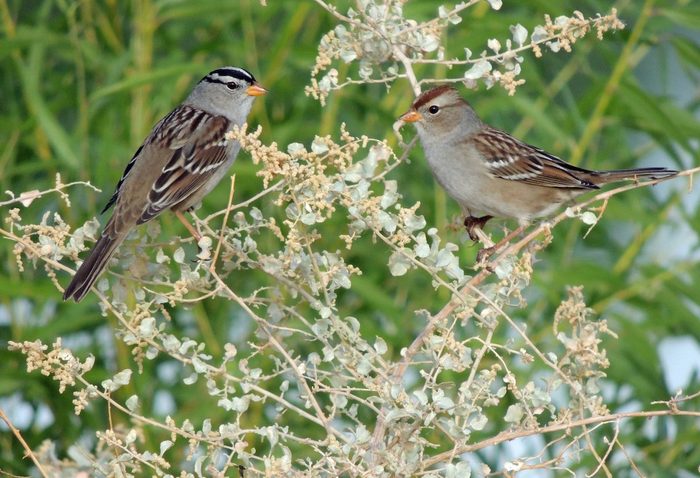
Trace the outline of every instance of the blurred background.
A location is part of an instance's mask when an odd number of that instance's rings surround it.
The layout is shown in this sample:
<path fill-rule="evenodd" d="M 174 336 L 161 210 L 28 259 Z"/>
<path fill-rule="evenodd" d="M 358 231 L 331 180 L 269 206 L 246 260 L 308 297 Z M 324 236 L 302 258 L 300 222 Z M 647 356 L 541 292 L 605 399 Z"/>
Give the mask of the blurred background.
<path fill-rule="evenodd" d="M 390 126 L 413 100 L 408 84 L 350 86 L 331 95 L 325 108 L 304 95 L 320 38 L 336 24 L 315 2 L 240 1 L 112 0 L 0 0 L 0 191 L 20 192 L 53 187 L 57 173 L 65 181 L 88 180 L 103 192 L 81 187 L 70 188 L 71 208 L 51 194 L 20 210 L 25 223 L 38 223 L 46 212 L 57 212 L 74 228 L 100 213 L 129 159 L 156 121 L 178 104 L 201 77 L 218 66 L 235 65 L 249 69 L 271 93 L 256 102 L 248 124 L 263 126 L 263 142 L 310 144 L 315 134 L 336 136 L 343 121 L 351 133 L 397 142 Z M 553 17 L 579 10 L 587 17 L 616 8 L 627 27 L 598 41 L 593 33 L 575 44 L 572 54 L 547 52 L 539 59 L 525 51 L 522 77 L 527 81 L 512 98 L 499 88 L 462 91 L 484 120 L 556 155 L 588 168 L 619 168 L 654 165 L 682 169 L 700 165 L 700 3 L 688 0 L 561 1 L 531 0 L 508 2 L 496 13 L 484 2 L 468 10 L 461 24 L 448 28 L 444 43 L 448 57 L 463 55 L 465 46 L 480 53 L 489 38 L 509 39 L 509 25 L 520 23 L 531 31 L 548 13 Z M 553 312 L 570 285 L 583 285 L 587 302 L 620 337 L 605 344 L 611 364 L 605 394 L 612 411 L 639 410 L 678 391 L 695 392 L 700 386 L 699 193 L 683 178 L 613 197 L 602 220 L 585 239 L 586 225 L 573 219 L 554 229 L 554 242 L 539 255 L 526 309 L 514 312 L 534 336 L 550 333 Z M 96 355 L 95 382 L 129 366 L 130 352 L 113 334 L 113 319 L 101 315 L 94 295 L 79 304 L 61 302 L 60 294 L 41 268 L 18 271 L 10 240 L 0 241 L 0 405 L 33 448 L 46 439 L 55 440 L 58 457 L 74 442 L 94 443 L 94 430 L 108 428 L 106 409 L 91 406 L 78 418 L 72 414 L 71 394 L 58 395 L 56 384 L 37 373 L 26 374 L 23 356 L 7 351 L 7 342 L 40 339 L 49 344 L 58 336 L 79 356 Z M 443 290 L 433 294 L 429 277 L 417 271 L 396 279 L 385 266 L 390 252 L 367 240 L 354 248 L 348 261 L 365 270 L 341 299 L 346 314 L 357 317 L 366 336 L 382 336 L 396 355 L 423 326 L 412 310 L 437 311 L 450 297 Z M 652 476 L 669 476 L 680 470 L 696 470 L 700 459 L 700 426 L 685 418 L 625 422 L 625 440 L 648 457 L 643 469 Z M 436 186 L 417 147 L 406 164 L 392 172 L 407 205 L 420 200 L 420 213 L 447 239 L 459 244 L 462 267 L 472 263 L 477 250 L 457 227 L 459 209 Z M 166 360 L 149 362 L 143 375 L 134 377 L 125 397 L 136 390 L 155 417 L 200 420 L 225 411 L 198 409 L 198 386 L 184 387 L 178 369 Z M 173 329 L 206 342 L 215 355 L 226 340 L 243 347 L 256 326 L 235 306 L 222 300 L 209 300 L 174 313 Z M 19 444 L 0 422 L 0 469 L 23 475 L 30 470 Z M 242 153 L 231 171 L 237 174 L 235 202 L 245 200 L 263 188 L 249 157 Z M 421 21 L 434 17 L 440 2 L 413 1 L 404 6 L 409 16 Z M 204 201 L 203 214 L 224 208 L 229 190 L 223 183 Z M 233 290 L 250 291 L 262 285 L 254 277 L 231 277 Z M 165 234 L 182 234 L 182 226 L 169 214 L 159 218 Z M 448 72 L 442 67 L 422 66 L 418 77 L 443 78 Z M 507 459 L 512 448 L 480 457 L 487 462 Z M 331 246 L 339 219 L 322 225 Z M 271 200 L 255 204 L 267 214 L 278 214 Z M 487 230 L 498 236 L 505 222 L 492 221 Z M 251 409 L 251 424 L 264 411 Z M 350 67 L 340 70 L 340 77 L 355 73 Z M 68 274 L 58 274 L 62 284 L 69 282 Z"/>

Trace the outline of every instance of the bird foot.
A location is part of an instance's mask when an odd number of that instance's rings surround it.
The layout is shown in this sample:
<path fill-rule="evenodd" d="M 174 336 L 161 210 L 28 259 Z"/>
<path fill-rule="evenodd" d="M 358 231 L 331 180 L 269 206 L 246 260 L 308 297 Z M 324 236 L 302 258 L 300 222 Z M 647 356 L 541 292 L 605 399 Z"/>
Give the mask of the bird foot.
<path fill-rule="evenodd" d="M 487 261 L 497 250 L 497 246 L 494 246 L 482 248 L 477 254 L 476 259 L 476 263 L 479 265 L 485 266 Z"/>
<path fill-rule="evenodd" d="M 494 244 L 494 246 L 482 248 L 477 254 L 476 259 L 474 266 L 474 270 L 479 270 L 483 269 L 491 273 L 495 272 L 494 266 L 488 260 L 497 252 L 497 248 Z"/>
<path fill-rule="evenodd" d="M 186 219 L 181 211 L 175 211 L 175 215 L 183 224 L 194 239 L 198 250 L 196 258 L 191 260 L 192 263 L 198 263 L 207 259 L 203 256 L 204 248 L 199 244 L 203 237 L 201 232 L 199 229 L 199 223 L 195 220 L 195 224 L 194 226 Z M 190 208 L 186 210 L 192 214 L 195 208 Z"/>
<path fill-rule="evenodd" d="M 202 237 L 201 233 L 188 221 L 180 211 L 175 211 L 176 216 L 182 223 L 194 238 L 196 243 L 199 243 Z"/>
<path fill-rule="evenodd" d="M 513 239 L 523 233 L 526 226 L 522 225 L 510 232 L 496 244 L 492 246 L 483 248 L 477 253 L 476 262 L 476 268 L 485 268 L 493 273 L 493 268 L 488 262 L 491 257 L 498 252 L 505 250 Z"/>
<path fill-rule="evenodd" d="M 464 220 L 464 225 L 471 240 L 477 242 L 479 238 L 476 232 L 476 229 L 482 229 L 489 220 L 493 218 L 491 217 L 493 216 L 487 215 L 480 217 L 476 217 L 469 215 Z"/>

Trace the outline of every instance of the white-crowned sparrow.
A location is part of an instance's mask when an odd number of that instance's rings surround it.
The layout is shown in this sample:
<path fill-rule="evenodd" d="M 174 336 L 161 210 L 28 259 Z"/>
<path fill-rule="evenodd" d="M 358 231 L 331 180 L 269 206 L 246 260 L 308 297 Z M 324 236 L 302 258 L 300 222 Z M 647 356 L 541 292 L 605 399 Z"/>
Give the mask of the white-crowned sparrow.
<path fill-rule="evenodd" d="M 236 67 L 223 67 L 213 71 L 200 80 L 183 103 L 159 121 L 128 163 L 115 191 L 102 212 L 115 205 L 114 212 L 98 240 L 64 292 L 63 299 L 79 301 L 84 297 L 118 247 L 134 227 L 152 219 L 165 210 L 171 209 L 183 220 L 182 213 L 195 205 L 219 183 L 237 156 L 240 146 L 236 141 L 228 141 L 224 135 L 236 125 L 242 125 L 250 112 L 254 98 L 267 92 L 247 70 Z"/>
<path fill-rule="evenodd" d="M 451 197 L 459 203 L 466 217 L 465 224 L 471 238 L 475 241 L 474 228 L 481 227 L 492 217 L 515 218 L 523 225 L 535 218 L 550 215 L 563 203 L 587 191 L 598 189 L 600 185 L 616 181 L 642 178 L 661 179 L 676 175 L 677 171 L 660 167 L 602 171 L 588 170 L 569 164 L 539 148 L 527 144 L 504 132 L 484 124 L 472 108 L 451 85 L 443 85 L 423 93 L 414 102 L 410 110 L 400 117 L 402 121 L 415 123 L 428 163 L 436 179 Z M 474 214 L 485 214 L 481 218 Z"/>

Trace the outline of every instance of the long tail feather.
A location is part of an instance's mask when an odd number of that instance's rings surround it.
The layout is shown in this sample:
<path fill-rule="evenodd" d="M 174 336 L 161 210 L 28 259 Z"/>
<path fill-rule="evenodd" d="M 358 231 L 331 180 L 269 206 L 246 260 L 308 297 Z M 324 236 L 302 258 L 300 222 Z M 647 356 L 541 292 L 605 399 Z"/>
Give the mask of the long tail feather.
<path fill-rule="evenodd" d="M 124 236 L 118 235 L 112 239 L 109 234 L 104 234 L 97 242 L 87 258 L 79 268 L 63 294 L 63 300 L 74 299 L 77 303 L 85 296 L 99 276 L 118 246 L 122 243 Z"/>
<path fill-rule="evenodd" d="M 596 171 L 591 175 L 597 179 L 597 184 L 626 180 L 634 180 L 644 178 L 655 180 L 668 178 L 677 175 L 679 171 L 661 167 L 651 167 L 647 168 L 625 169 L 620 170 L 602 171 Z"/>

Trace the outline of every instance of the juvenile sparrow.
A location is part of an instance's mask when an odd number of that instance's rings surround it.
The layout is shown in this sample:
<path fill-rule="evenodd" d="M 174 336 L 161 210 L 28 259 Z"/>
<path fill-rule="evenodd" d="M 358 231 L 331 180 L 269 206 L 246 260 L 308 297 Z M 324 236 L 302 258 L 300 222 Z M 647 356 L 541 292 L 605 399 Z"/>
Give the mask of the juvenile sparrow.
<path fill-rule="evenodd" d="M 435 178 L 451 197 L 459 203 L 465 215 L 465 225 L 472 240 L 476 240 L 475 228 L 481 228 L 492 217 L 515 218 L 522 226 L 533 219 L 551 214 L 563 203 L 585 192 L 610 182 L 643 178 L 660 179 L 676 175 L 679 171 L 658 167 L 602 171 L 588 170 L 572 165 L 541 149 L 527 144 L 504 132 L 491 127 L 482 122 L 469 104 L 461 97 L 456 89 L 447 84 L 422 93 L 414 102 L 409 111 L 401 116 L 400 120 L 414 123 L 428 162 Z M 474 214 L 485 214 L 479 218 Z"/>
<path fill-rule="evenodd" d="M 118 247 L 134 227 L 152 219 L 169 208 L 192 230 L 182 213 L 195 205 L 218 184 L 234 161 L 240 149 L 238 142 L 226 140 L 225 135 L 234 126 L 244 124 L 250 111 L 255 97 L 266 94 L 267 90 L 258 84 L 252 74 L 245 69 L 229 66 L 214 70 L 199 81 L 184 102 L 158 122 L 127 165 L 114 193 L 102 212 L 114 205 L 114 212 L 87 258 L 82 264 L 63 294 L 64 301 L 73 298 L 77 303 L 84 297 Z"/>

